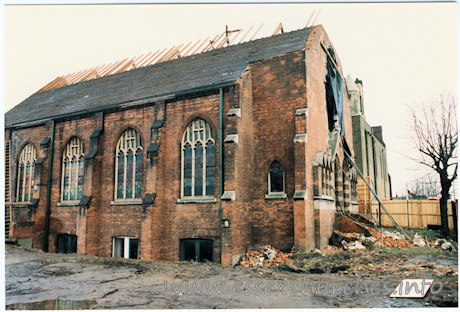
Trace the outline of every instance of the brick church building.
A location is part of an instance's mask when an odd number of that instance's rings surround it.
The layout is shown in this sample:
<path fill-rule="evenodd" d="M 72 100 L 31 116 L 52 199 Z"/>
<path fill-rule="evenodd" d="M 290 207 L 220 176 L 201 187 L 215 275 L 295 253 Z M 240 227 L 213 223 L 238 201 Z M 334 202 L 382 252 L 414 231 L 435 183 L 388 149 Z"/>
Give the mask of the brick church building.
<path fill-rule="evenodd" d="M 285 251 L 294 247 L 308 249 L 325 247 L 332 232 L 337 211 L 341 209 L 354 210 L 356 205 L 350 189 L 357 176 L 344 159 L 344 150 L 353 156 L 352 117 L 340 60 L 321 25 L 219 48 L 73 84 L 48 89 L 34 94 L 5 114 L 6 171 L 6 209 L 10 215 L 9 236 L 24 245 L 55 252 L 73 252 L 149 260 L 208 260 L 230 265 L 235 257 L 252 247 L 269 244 Z"/>

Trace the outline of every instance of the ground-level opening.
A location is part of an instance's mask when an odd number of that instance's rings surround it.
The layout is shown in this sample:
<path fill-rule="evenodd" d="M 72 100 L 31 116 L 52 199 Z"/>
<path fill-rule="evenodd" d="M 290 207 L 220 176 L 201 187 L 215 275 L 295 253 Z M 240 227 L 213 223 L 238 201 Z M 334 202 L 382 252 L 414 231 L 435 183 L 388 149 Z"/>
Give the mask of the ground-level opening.
<path fill-rule="evenodd" d="M 200 262 L 213 261 L 213 241 L 209 239 L 182 239 L 180 242 L 180 261 L 189 261 Z"/>
<path fill-rule="evenodd" d="M 134 259 L 138 259 L 139 243 L 139 239 L 131 237 L 114 237 L 113 240 L 113 257 L 129 258 Z"/>
<path fill-rule="evenodd" d="M 77 237 L 76 235 L 66 234 L 59 234 L 57 238 L 57 252 L 60 253 L 66 253 L 68 254 L 77 252 Z"/>

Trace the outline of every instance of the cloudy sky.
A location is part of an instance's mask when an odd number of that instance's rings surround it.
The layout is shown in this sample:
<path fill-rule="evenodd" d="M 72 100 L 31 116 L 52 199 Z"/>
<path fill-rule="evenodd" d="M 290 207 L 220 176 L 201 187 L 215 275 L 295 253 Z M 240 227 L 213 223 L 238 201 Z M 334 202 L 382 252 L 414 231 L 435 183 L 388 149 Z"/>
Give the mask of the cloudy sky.
<path fill-rule="evenodd" d="M 457 3 L 448 3 L 320 4 L 255 4 L 135 5 L 5 5 L 4 10 L 4 111 L 9 110 L 45 85 L 59 76 L 179 44 L 194 41 L 218 34 L 225 30 L 225 25 L 232 29 L 256 27 L 264 23 L 260 36 L 270 36 L 281 21 L 286 31 L 303 28 L 314 11 L 315 15 L 320 11 L 315 24 L 322 24 L 334 45 L 346 73 L 363 80 L 366 119 L 373 126 L 382 125 L 384 139 L 387 146 L 388 164 L 393 184 L 393 195 L 402 193 L 407 182 L 424 174 L 427 170 L 407 158 L 415 155 L 410 143 L 408 126 L 410 122 L 407 105 L 427 102 L 444 92 L 457 93 L 458 85 L 457 62 Z"/>

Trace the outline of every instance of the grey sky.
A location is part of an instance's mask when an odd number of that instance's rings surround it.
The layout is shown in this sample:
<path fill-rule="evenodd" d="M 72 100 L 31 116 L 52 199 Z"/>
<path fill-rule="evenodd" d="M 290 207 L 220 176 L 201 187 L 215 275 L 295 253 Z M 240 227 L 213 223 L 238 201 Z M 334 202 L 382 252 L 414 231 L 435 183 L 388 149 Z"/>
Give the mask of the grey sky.
<path fill-rule="evenodd" d="M 285 4 L 201 5 L 149 5 L 5 6 L 5 112 L 59 76 L 179 44 L 206 38 L 222 32 L 227 24 L 231 30 L 264 24 L 261 35 L 271 35 L 279 23 L 283 23 L 285 31 L 303 28 L 314 10 L 322 9 L 316 23 L 323 25 L 335 47 L 346 74 L 363 79 L 366 117 L 371 126 L 382 125 L 384 139 L 387 145 L 388 163 L 393 185 L 393 195 L 400 194 L 406 183 L 427 171 L 420 166 L 400 154 L 414 155 L 407 136 L 409 117 L 406 105 L 430 100 L 445 91 L 457 94 L 457 3 L 414 3 L 410 4 Z"/>

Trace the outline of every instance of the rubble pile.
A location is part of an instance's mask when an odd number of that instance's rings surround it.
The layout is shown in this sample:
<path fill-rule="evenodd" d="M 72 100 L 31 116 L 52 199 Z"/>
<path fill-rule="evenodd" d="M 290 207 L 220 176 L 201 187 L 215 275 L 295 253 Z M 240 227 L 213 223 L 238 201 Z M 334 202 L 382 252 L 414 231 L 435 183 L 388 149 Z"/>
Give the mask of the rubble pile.
<path fill-rule="evenodd" d="M 351 251 L 356 250 L 362 250 L 371 249 L 374 247 L 399 248 L 398 249 L 411 247 L 414 246 L 424 246 L 436 248 L 440 248 L 447 251 L 457 251 L 457 246 L 456 242 L 450 239 L 438 238 L 429 239 L 425 236 L 420 235 L 416 233 L 413 237 L 413 242 L 406 239 L 404 235 L 398 232 L 383 231 L 379 231 L 368 226 L 369 235 L 357 233 L 342 233 L 336 230 L 334 230 L 329 241 L 330 246 L 326 247 L 323 251 L 338 250 L 347 250 Z M 383 235 L 383 246 L 382 243 L 382 233 Z"/>
<path fill-rule="evenodd" d="M 270 246 L 265 246 L 265 247 L 247 252 L 242 258 L 239 265 L 243 267 L 270 267 L 274 265 L 277 266 L 280 264 L 289 262 L 291 257 L 293 256 L 293 252 L 287 253 L 278 250 Z"/>
<path fill-rule="evenodd" d="M 376 240 L 375 245 L 377 247 L 400 248 L 405 248 L 410 247 L 414 244 L 413 243 L 406 239 L 402 233 L 396 232 L 383 231 L 383 246 L 382 243 L 382 232 L 378 231 L 374 229 L 373 232 L 373 236 L 374 236 Z"/>
<path fill-rule="evenodd" d="M 449 239 L 438 238 L 433 244 L 434 247 L 439 247 L 444 250 L 452 251 L 456 251 L 456 249 L 454 245 L 454 241 L 453 241 Z"/>

